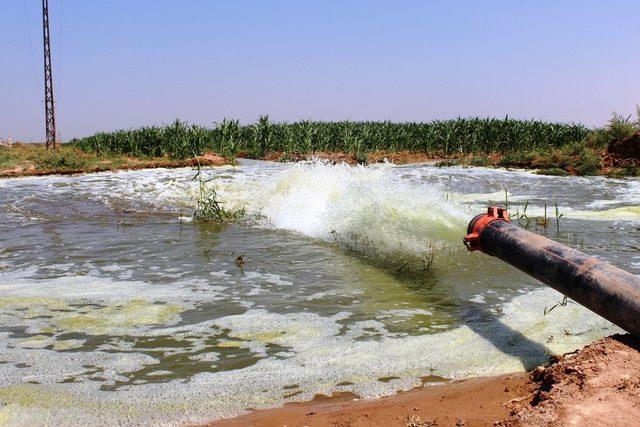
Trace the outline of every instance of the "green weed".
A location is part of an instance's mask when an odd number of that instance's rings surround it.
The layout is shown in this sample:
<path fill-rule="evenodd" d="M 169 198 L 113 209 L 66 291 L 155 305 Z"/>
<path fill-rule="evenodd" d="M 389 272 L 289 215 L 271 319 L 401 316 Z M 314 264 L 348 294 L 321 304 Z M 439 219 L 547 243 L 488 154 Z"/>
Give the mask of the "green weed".
<path fill-rule="evenodd" d="M 44 170 L 80 170 L 89 166 L 89 161 L 86 159 L 81 151 L 71 150 L 35 150 L 27 158 L 27 160 L 34 162 L 37 169 Z"/>
<path fill-rule="evenodd" d="M 198 179 L 198 192 L 196 200 L 196 204 L 193 215 L 194 221 L 201 222 L 225 223 L 231 221 L 239 219 L 244 215 L 244 210 L 228 210 L 223 207 L 223 202 L 219 198 L 215 185 L 211 183 L 214 179 L 205 179 L 201 172 L 201 168 L 198 164 L 198 171 L 194 179 Z"/>

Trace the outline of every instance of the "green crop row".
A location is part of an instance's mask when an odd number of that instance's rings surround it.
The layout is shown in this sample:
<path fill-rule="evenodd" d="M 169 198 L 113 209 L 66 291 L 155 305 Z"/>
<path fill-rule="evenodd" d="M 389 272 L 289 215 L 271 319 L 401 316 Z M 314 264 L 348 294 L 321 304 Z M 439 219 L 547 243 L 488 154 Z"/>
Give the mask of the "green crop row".
<path fill-rule="evenodd" d="M 169 125 L 102 133 L 79 139 L 72 139 L 71 144 L 84 150 L 101 154 L 122 154 L 140 157 L 158 157 L 187 158 L 210 150 L 231 159 L 241 152 L 250 157 L 261 157 L 270 152 L 301 153 L 311 153 L 316 151 L 353 153 L 359 156 L 374 151 L 406 151 L 439 153 L 444 155 L 478 153 L 503 153 L 562 147 L 570 143 L 585 140 L 589 131 L 584 125 L 576 124 L 550 123 L 532 120 L 465 118 L 424 123 L 365 122 L 345 121 L 336 122 L 302 121 L 291 123 L 273 123 L 264 115 L 254 124 L 242 125 L 236 120 L 224 120 L 211 128 L 188 124 L 178 120 Z"/>

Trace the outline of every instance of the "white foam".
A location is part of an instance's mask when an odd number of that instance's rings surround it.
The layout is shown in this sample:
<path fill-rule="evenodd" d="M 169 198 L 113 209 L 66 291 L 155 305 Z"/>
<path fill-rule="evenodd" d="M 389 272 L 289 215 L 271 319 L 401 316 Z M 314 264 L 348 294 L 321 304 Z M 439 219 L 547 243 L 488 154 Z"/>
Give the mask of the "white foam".
<path fill-rule="evenodd" d="M 474 302 L 480 304 L 485 304 L 486 302 L 484 296 L 480 294 L 479 294 L 477 295 L 476 295 L 472 298 L 469 299 L 470 302 Z"/>
<path fill-rule="evenodd" d="M 465 228 L 468 215 L 462 208 L 446 201 L 440 189 L 434 186 L 399 180 L 390 165 L 381 165 L 374 167 L 335 165 L 317 161 L 296 164 L 276 175 L 268 178 L 248 176 L 239 177 L 234 181 L 220 187 L 220 197 L 233 208 L 244 208 L 249 214 L 264 217 L 270 227 L 293 231 L 313 238 L 336 243 L 351 249 L 381 258 L 392 256 L 409 256 L 420 257 L 429 251 L 429 247 L 459 246 L 459 239 Z"/>
<path fill-rule="evenodd" d="M 198 423 L 237 414 L 250 407 L 257 408 L 281 405 L 287 401 L 311 399 L 315 393 L 329 394 L 334 391 L 350 391 L 367 398 L 389 394 L 421 384 L 420 377 L 431 374 L 451 378 L 496 374 L 519 370 L 545 360 L 545 351 L 560 353 L 572 350 L 603 335 L 619 331 L 607 322 L 576 304 L 558 307 L 545 316 L 544 309 L 560 299 L 560 295 L 548 288 L 519 296 L 502 305 L 492 321 L 427 335 L 410 336 L 389 333 L 381 322 L 370 320 L 351 322 L 349 313 L 326 316 L 303 312 L 279 314 L 257 309 L 191 325 L 171 325 L 170 321 L 158 328 L 134 327 L 130 332 L 136 336 L 168 336 L 206 340 L 226 329 L 228 338 L 220 341 L 220 352 L 227 347 L 244 348 L 263 358 L 247 368 L 193 375 L 188 382 L 144 383 L 123 386 L 116 392 L 100 391 L 100 385 L 126 381 L 128 373 L 158 364 L 158 360 L 114 340 L 118 352 L 60 352 L 33 346 L 21 347 L 18 339 L 3 333 L 0 347 L 4 363 L 0 364 L 0 396 L 6 404 L 0 410 L 0 416 L 13 425 L 31 425 L 46 421 L 59 425 L 73 425 L 90 422 L 94 425 Z M 268 356 L 267 348 L 270 344 L 287 348 L 277 356 Z M 218 361 L 219 352 L 206 352 L 195 360 Z M 405 312 L 401 311 L 379 313 L 383 315 L 427 315 L 424 311 Z M 288 399 L 286 387 L 296 384 L 302 393 Z M 377 379 L 391 376 L 400 377 L 398 381 L 384 382 Z M 15 365 L 25 362 L 30 365 L 28 371 Z M 63 294 L 76 295 L 70 290 L 58 288 Z M 347 382 L 355 383 L 349 386 L 337 385 Z M 41 384 L 24 384 L 34 380 Z M 204 347 L 193 346 L 192 352 Z M 61 384 L 70 378 L 75 382 Z M 91 292 L 82 292 L 84 299 Z M 165 373 L 161 367 L 154 372 Z"/>
<path fill-rule="evenodd" d="M 626 206 L 622 207 L 598 210 L 567 210 L 566 216 L 574 218 L 609 221 L 632 221 L 636 222 L 640 221 L 640 206 Z"/>

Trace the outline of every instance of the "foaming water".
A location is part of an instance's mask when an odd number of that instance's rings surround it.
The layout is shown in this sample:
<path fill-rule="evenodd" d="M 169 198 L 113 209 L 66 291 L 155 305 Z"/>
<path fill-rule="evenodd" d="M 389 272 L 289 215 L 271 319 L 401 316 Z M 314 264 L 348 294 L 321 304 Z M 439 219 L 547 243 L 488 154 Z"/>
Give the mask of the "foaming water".
<path fill-rule="evenodd" d="M 459 247 L 460 237 L 465 229 L 468 215 L 459 206 L 447 201 L 444 192 L 436 185 L 420 185 L 408 181 L 398 180 L 391 166 L 387 164 L 373 167 L 351 166 L 345 164 L 333 165 L 320 161 L 300 163 L 270 178 L 244 177 L 221 187 L 220 197 L 233 209 L 243 208 L 250 214 L 264 219 L 263 224 L 280 229 L 292 231 L 312 238 L 334 243 L 367 256 L 392 262 L 405 262 L 409 257 L 414 261 L 430 256 L 430 251 L 444 248 Z"/>
<path fill-rule="evenodd" d="M 593 210 L 589 211 L 581 210 L 569 211 L 568 216 L 575 218 L 610 221 L 613 220 L 618 220 L 640 222 L 640 206 L 624 206 L 626 207 L 621 207 L 606 209 Z"/>
<path fill-rule="evenodd" d="M 15 425 L 91 425 L 196 424 L 257 409 L 310 399 L 318 393 L 352 392 L 368 399 L 421 385 L 426 377 L 460 378 L 521 370 L 545 362 L 550 354 L 570 351 L 619 329 L 575 303 L 554 307 L 562 296 L 493 258 L 466 252 L 460 242 L 467 221 L 491 202 L 502 202 L 506 190 L 511 207 L 527 205 L 531 215 L 539 215 L 557 204 L 563 217 L 545 229 L 533 224 L 531 230 L 572 245 L 633 272 L 640 272 L 639 238 L 636 217 L 638 180 L 543 177 L 524 172 L 416 166 L 352 167 L 315 162 L 293 165 L 246 162 L 239 167 L 208 170 L 226 207 L 246 209 L 247 219 L 223 226 L 188 222 L 196 193 L 193 169 L 132 171 L 71 177 L 22 178 L 0 181 L 0 288 L 0 414 L 0 423 Z M 233 263 L 242 254 L 245 265 Z"/>

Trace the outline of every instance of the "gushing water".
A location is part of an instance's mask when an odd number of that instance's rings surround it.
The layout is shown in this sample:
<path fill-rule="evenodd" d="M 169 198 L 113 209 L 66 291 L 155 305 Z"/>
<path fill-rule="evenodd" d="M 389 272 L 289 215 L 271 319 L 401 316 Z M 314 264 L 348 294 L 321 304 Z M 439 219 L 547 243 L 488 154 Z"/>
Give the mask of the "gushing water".
<path fill-rule="evenodd" d="M 291 231 L 316 239 L 334 243 L 369 257 L 399 264 L 410 258 L 415 261 L 427 256 L 435 249 L 458 248 L 461 236 L 465 229 L 468 215 L 461 207 L 447 200 L 444 192 L 439 185 L 422 185 L 409 181 L 397 179 L 390 164 L 385 164 L 373 167 L 352 167 L 346 164 L 334 165 L 319 161 L 297 164 L 278 174 L 268 178 L 245 177 L 234 181 L 223 187 L 222 198 L 228 201 L 232 209 L 244 208 L 249 214 L 264 218 L 263 225 Z"/>

